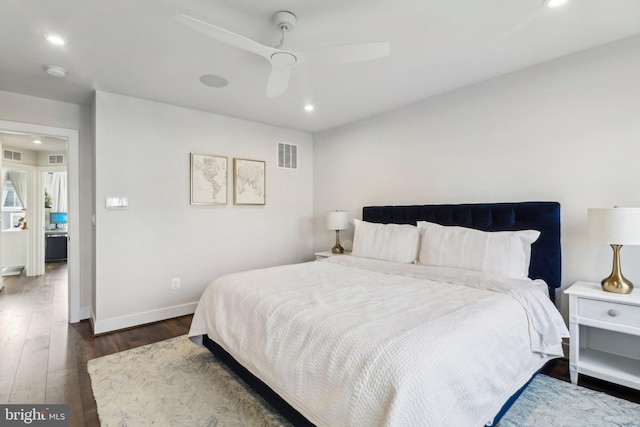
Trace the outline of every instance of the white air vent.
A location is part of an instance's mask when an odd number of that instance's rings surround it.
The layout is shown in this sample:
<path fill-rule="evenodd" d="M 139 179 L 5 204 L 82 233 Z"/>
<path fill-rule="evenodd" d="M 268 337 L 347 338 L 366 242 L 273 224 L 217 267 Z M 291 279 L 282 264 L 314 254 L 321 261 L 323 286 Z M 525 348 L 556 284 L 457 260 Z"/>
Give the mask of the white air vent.
<path fill-rule="evenodd" d="M 278 168 L 291 169 L 298 169 L 298 162 L 297 155 L 298 149 L 297 145 L 279 142 L 277 143 L 278 151 Z"/>
<path fill-rule="evenodd" d="M 48 160 L 49 165 L 59 165 L 64 164 L 64 155 L 60 154 L 55 154 L 57 155 L 50 155 L 48 156 L 49 162 Z"/>
<path fill-rule="evenodd" d="M 9 160 L 17 162 L 22 162 L 22 152 L 19 152 L 5 149 L 4 151 L 3 149 L 3 159 L 5 160 Z"/>

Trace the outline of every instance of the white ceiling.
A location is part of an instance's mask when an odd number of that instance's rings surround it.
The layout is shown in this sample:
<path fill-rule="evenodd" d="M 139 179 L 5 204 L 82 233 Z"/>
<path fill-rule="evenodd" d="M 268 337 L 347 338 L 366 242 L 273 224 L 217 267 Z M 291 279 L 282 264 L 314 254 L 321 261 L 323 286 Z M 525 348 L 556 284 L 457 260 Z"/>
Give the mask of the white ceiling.
<path fill-rule="evenodd" d="M 36 151 L 56 152 L 61 153 L 66 152 L 66 140 L 57 138 L 33 135 L 28 135 L 16 133 L 10 133 L 0 132 L 0 143 L 4 148 L 8 147 L 25 150 Z M 40 140 L 42 144 L 37 144 L 32 141 L 37 139 Z"/>
<path fill-rule="evenodd" d="M 640 0 L 574 0 L 560 9 L 545 9 L 542 0 L 133 0 L 88 1 L 84 0 L 0 0 L 0 90 L 90 105 L 92 92 L 97 89 L 310 132 L 321 131 L 500 75 L 640 33 Z M 286 9 L 296 14 L 299 22 L 288 38 L 289 48 L 304 50 L 339 44 L 389 40 L 392 54 L 386 58 L 364 63 L 314 66 L 300 65 L 292 71 L 290 87 L 281 98 L 267 98 L 265 88 L 271 67 L 265 59 L 214 40 L 176 22 L 173 15 L 186 14 L 243 35 L 265 45 L 277 45 L 281 37 L 270 22 L 273 12 Z M 222 89 L 203 86 L 198 79 L 207 73 L 223 76 L 230 84 Z M 46 33 L 58 33 L 68 40 L 67 46 L 55 48 L 43 39 Z M 58 65 L 69 71 L 64 79 L 45 74 L 44 65 Z M 308 102 L 315 104 L 315 111 L 307 114 L 301 107 Z"/>

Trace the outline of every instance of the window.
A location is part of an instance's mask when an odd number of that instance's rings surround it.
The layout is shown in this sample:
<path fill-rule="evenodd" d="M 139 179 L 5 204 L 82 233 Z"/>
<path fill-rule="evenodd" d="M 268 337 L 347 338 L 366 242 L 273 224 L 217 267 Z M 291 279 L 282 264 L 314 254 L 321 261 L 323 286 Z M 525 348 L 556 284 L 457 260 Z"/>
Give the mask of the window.
<path fill-rule="evenodd" d="M 18 227 L 19 219 L 24 216 L 24 212 L 22 211 L 22 207 L 13 187 L 11 181 L 6 180 L 3 188 L 2 205 L 2 229 L 6 230 Z"/>
<path fill-rule="evenodd" d="M 3 210 L 13 208 L 17 208 L 17 210 L 21 210 L 22 206 L 20 202 L 10 181 L 7 181 L 4 186 L 3 199 Z"/>

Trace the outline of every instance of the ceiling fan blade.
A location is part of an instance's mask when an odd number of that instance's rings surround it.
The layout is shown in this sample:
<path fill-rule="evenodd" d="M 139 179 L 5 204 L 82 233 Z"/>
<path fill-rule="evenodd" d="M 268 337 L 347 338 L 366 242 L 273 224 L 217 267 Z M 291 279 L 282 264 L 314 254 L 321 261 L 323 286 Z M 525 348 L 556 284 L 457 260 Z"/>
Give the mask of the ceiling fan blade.
<path fill-rule="evenodd" d="M 272 64 L 272 70 L 268 80 L 266 89 L 267 93 L 267 97 L 272 98 L 281 96 L 286 90 L 289 84 L 290 76 L 291 65 L 282 65 Z"/>
<path fill-rule="evenodd" d="M 228 44 L 264 57 L 269 59 L 273 53 L 278 51 L 275 49 L 261 44 L 250 39 L 227 30 L 186 15 L 176 15 L 174 18 L 179 22 L 206 35 Z"/>
<path fill-rule="evenodd" d="M 333 46 L 308 51 L 296 52 L 299 63 L 344 63 L 368 61 L 388 56 L 390 53 L 390 42 L 372 42 L 370 43 L 363 43 Z"/>

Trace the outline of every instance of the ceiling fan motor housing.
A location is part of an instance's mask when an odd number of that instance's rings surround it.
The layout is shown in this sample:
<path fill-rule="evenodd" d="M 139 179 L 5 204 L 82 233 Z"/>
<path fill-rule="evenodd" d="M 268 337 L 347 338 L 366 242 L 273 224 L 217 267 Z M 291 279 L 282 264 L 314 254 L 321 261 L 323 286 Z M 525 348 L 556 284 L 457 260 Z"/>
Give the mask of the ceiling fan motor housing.
<path fill-rule="evenodd" d="M 294 28 L 297 21 L 296 17 L 293 13 L 286 11 L 280 11 L 273 14 L 272 20 L 276 25 L 279 30 L 286 29 L 284 30 L 290 31 Z"/>

